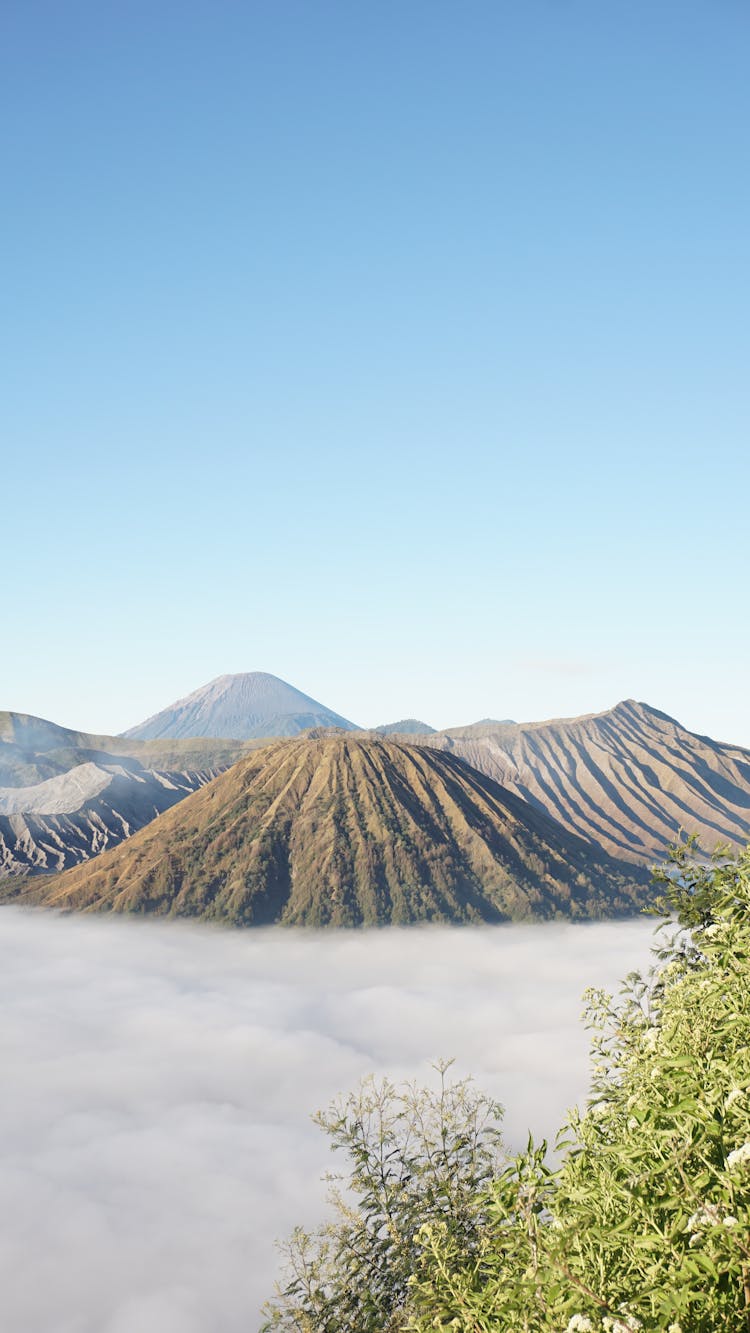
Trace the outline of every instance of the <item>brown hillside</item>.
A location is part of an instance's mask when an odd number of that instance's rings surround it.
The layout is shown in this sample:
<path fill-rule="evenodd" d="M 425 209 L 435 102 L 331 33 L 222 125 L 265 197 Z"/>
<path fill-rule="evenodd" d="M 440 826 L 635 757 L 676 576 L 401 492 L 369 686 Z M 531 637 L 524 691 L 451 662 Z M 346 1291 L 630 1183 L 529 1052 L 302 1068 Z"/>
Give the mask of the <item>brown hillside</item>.
<path fill-rule="evenodd" d="M 161 816 L 117 848 L 62 875 L 28 882 L 21 899 L 67 910 L 138 912 L 200 917 L 239 924 L 351 925 L 432 920 L 469 921 L 617 915 L 634 911 L 648 893 L 643 873 L 612 860 L 452 755 L 409 744 L 347 734 L 281 741 L 253 754 Z"/>

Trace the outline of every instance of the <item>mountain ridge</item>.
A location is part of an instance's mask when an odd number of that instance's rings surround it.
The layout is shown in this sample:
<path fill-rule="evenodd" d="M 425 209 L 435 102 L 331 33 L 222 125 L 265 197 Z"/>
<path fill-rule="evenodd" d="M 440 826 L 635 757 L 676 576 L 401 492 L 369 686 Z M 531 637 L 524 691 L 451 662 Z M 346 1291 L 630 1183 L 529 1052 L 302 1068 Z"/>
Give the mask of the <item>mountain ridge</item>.
<path fill-rule="evenodd" d="M 348 735 L 283 740 L 253 753 L 108 854 L 53 879 L 32 879 L 21 893 L 21 900 L 66 910 L 146 912 L 192 916 L 234 924 L 361 925 L 435 920 L 476 921 L 569 917 L 583 919 L 634 912 L 648 897 L 644 874 L 601 853 L 454 756 L 426 747 L 367 736 Z"/>
<path fill-rule="evenodd" d="M 382 736 L 391 736 L 395 735 L 412 736 L 434 734 L 436 729 L 416 718 L 408 718 L 391 723 L 379 725 L 370 729 L 374 734 Z"/>
<path fill-rule="evenodd" d="M 750 752 L 688 731 L 665 711 L 630 698 L 603 712 L 528 723 L 485 720 L 436 732 L 412 718 L 368 732 L 330 724 L 338 715 L 326 710 L 322 722 L 301 733 L 313 740 L 339 735 L 383 736 L 411 741 L 453 754 L 606 853 L 644 867 L 661 860 L 681 830 L 698 833 L 708 850 L 723 841 L 739 847 L 750 838 Z M 169 736 L 146 740 L 126 736 L 112 737 L 82 732 L 24 713 L 0 712 L 0 876 L 60 871 L 115 845 L 253 750 L 275 743 L 270 735 L 243 740 Z"/>
<path fill-rule="evenodd" d="M 750 838 L 750 751 L 690 732 L 668 714 L 636 699 L 626 699 L 602 713 L 588 713 L 575 718 L 516 724 L 478 724 L 446 730 L 423 738 L 423 744 L 451 751 L 561 822 L 564 827 L 604 848 L 612 855 L 645 865 L 662 859 L 682 830 L 698 833 L 708 850 L 724 841 L 738 847 Z"/>

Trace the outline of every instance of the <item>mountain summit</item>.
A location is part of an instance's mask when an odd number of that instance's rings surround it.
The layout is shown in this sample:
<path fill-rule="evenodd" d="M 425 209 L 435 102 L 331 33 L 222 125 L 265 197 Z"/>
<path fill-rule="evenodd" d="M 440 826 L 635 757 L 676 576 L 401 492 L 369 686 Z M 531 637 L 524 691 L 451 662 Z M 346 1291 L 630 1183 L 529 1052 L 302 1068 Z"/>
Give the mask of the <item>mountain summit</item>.
<path fill-rule="evenodd" d="M 293 736 L 309 728 L 328 727 L 356 730 L 355 725 L 277 677 L 262 671 L 220 676 L 122 734 L 127 737 L 146 739 L 160 738 L 213 737 L 240 740 L 262 737 Z"/>
<path fill-rule="evenodd" d="M 484 722 L 420 738 L 423 744 L 451 752 L 561 823 L 564 827 L 616 857 L 646 865 L 662 860 L 682 829 L 698 833 L 706 851 L 721 843 L 744 844 L 750 835 L 750 751 L 691 733 L 673 718 L 643 702 L 628 698 L 606 712 L 573 718 L 521 724 Z"/>

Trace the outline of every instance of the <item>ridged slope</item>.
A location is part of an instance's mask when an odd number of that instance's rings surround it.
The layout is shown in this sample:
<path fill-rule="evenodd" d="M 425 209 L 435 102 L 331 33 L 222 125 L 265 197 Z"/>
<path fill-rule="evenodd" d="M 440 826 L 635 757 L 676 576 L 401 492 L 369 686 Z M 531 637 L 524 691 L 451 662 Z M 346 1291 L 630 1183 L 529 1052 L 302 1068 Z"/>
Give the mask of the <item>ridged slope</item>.
<path fill-rule="evenodd" d="M 126 737 L 145 739 L 169 737 L 223 737 L 237 739 L 296 735 L 309 728 L 336 726 L 348 730 L 356 729 L 353 724 L 282 680 L 267 673 L 253 672 L 219 677 L 124 733 Z"/>
<path fill-rule="evenodd" d="M 76 797 L 74 783 L 78 782 L 79 769 L 31 788 L 0 788 L 0 877 L 57 872 L 82 863 L 117 845 L 216 776 L 211 770 L 165 773 L 143 770 L 138 773 L 116 768 L 108 769 L 84 763 L 85 778 Z"/>
<path fill-rule="evenodd" d="M 641 874 L 598 853 L 545 816 L 450 755 L 412 745 L 342 735 L 278 743 L 247 758 L 108 854 L 50 881 L 33 880 L 24 892 L 25 900 L 68 910 L 142 912 L 200 917 L 239 924 L 351 925 L 430 920 L 468 921 L 566 917 L 586 918 L 632 912 L 648 893 Z"/>
<path fill-rule="evenodd" d="M 140 741 L 81 733 L 30 715 L 0 712 L 0 877 L 64 870 L 114 846 L 235 762 L 256 743 L 201 740 Z"/>
<path fill-rule="evenodd" d="M 750 751 L 691 733 L 673 719 L 643 703 L 628 699 L 607 712 L 573 719 L 524 724 L 484 724 L 446 731 L 424 739 L 424 743 L 453 753 L 557 819 L 567 829 L 594 842 L 613 855 L 644 865 L 660 860 L 680 829 L 699 833 L 706 849 L 726 841 L 740 846 L 750 838 Z"/>

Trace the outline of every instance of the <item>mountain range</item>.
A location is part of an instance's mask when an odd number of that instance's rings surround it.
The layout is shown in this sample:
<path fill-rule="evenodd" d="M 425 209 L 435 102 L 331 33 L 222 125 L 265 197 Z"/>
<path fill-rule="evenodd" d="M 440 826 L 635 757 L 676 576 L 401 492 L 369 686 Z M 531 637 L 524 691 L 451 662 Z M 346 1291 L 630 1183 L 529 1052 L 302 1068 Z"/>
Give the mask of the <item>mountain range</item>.
<path fill-rule="evenodd" d="M 646 874 L 613 859 L 449 753 L 376 737 L 332 733 L 278 742 L 252 754 L 109 853 L 56 877 L 31 879 L 20 900 L 65 909 L 185 915 L 239 925 L 273 924 L 357 926 L 425 921 L 495 921 L 558 917 L 587 918 L 631 913 L 647 899 Z"/>
<path fill-rule="evenodd" d="M 29 898 L 58 899 L 50 873 L 79 868 L 74 896 L 66 889 L 59 902 L 89 902 L 82 887 L 92 857 L 99 877 L 120 843 L 126 862 L 142 830 L 150 848 L 172 857 L 160 834 L 218 786 L 222 802 L 239 763 L 250 764 L 249 806 L 234 872 L 223 861 L 216 873 L 222 883 L 234 882 L 248 856 L 257 869 L 257 848 L 272 844 L 267 891 L 255 886 L 240 911 L 217 888 L 212 909 L 194 885 L 184 900 L 225 919 L 358 920 L 494 917 L 521 912 L 500 889 L 503 834 L 488 832 L 487 850 L 467 858 L 466 829 L 477 829 L 485 816 L 466 803 L 463 819 L 435 821 L 435 810 L 447 811 L 456 783 L 476 801 L 476 782 L 489 782 L 481 801 L 519 800 L 523 823 L 539 837 L 534 820 L 545 820 L 544 846 L 569 848 L 555 869 L 539 870 L 536 885 L 548 883 L 548 902 L 532 909 L 541 915 L 560 910 L 560 886 L 576 887 L 572 847 L 583 845 L 599 867 L 610 867 L 600 878 L 616 911 L 642 883 L 642 869 L 661 859 L 681 830 L 698 832 L 707 849 L 724 841 L 738 846 L 750 838 L 750 752 L 691 733 L 661 711 L 630 699 L 600 714 L 528 724 L 489 720 L 440 732 L 413 718 L 363 732 L 334 711 L 265 672 L 219 677 L 120 737 L 91 735 L 19 713 L 0 713 L 0 876 L 15 893 L 18 877 L 45 876 L 45 884 L 27 888 Z M 326 785 L 338 795 L 323 811 L 319 800 L 309 821 L 299 811 L 290 822 L 288 847 L 277 823 L 260 822 L 260 789 L 284 810 L 275 782 L 291 763 L 297 775 L 291 789 L 301 791 L 299 773 L 309 773 L 305 794 Z M 348 821 L 358 807 L 368 810 L 367 829 L 355 854 Z M 592 873 L 581 903 L 571 897 L 569 911 L 600 911 Z M 521 902 L 534 903 L 530 863 L 516 865 Z M 322 874 L 332 893 L 336 877 L 351 887 L 327 914 Z M 270 884 L 283 862 L 291 886 L 288 901 Z M 395 793 L 412 822 L 390 810 Z M 301 865 L 312 898 L 302 907 Z M 400 839 L 398 856 L 388 849 L 395 829 Z M 133 889 L 132 909 L 142 911 L 143 901 Z M 117 901 L 128 899 L 120 876 Z M 486 867 L 487 885 L 481 886 L 480 863 Z M 369 890 L 362 867 L 371 866 Z M 405 847 L 419 848 L 416 862 Z M 159 898 L 159 911 L 173 908 Z"/>

